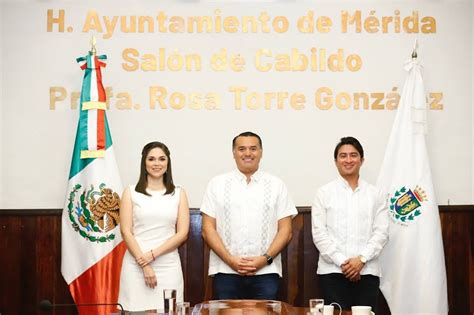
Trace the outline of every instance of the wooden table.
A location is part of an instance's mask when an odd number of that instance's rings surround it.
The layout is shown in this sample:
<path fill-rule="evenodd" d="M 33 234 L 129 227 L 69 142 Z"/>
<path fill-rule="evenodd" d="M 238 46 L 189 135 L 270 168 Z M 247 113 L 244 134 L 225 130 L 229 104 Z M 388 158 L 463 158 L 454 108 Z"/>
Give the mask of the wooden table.
<path fill-rule="evenodd" d="M 309 315 L 309 308 L 299 307 L 294 307 L 285 302 L 268 300 L 212 300 L 210 301 L 205 301 L 194 306 L 193 310 L 193 314 L 214 315 L 214 314 L 227 315 L 238 315 L 251 314 L 260 315 L 258 314 L 267 315 L 279 314 L 286 315 Z M 351 311 L 343 311 L 341 315 L 350 315 Z M 339 311 L 335 310 L 333 315 L 339 315 Z"/>

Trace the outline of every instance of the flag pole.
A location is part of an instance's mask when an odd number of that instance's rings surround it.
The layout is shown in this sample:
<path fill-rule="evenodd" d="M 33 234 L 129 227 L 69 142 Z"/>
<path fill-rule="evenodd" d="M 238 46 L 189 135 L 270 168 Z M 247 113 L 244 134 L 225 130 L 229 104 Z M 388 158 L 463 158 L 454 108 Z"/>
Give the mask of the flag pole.
<path fill-rule="evenodd" d="M 96 39 L 94 35 L 91 38 L 90 42 L 91 46 L 91 48 L 90 52 L 92 55 L 96 55 Z"/>

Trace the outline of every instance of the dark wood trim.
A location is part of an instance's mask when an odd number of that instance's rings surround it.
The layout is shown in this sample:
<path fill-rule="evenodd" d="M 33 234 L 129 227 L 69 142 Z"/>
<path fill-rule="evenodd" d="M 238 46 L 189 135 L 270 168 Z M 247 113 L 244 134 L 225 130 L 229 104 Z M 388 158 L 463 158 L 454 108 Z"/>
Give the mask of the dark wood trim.
<path fill-rule="evenodd" d="M 474 210 L 474 205 L 439 205 L 439 208 L 440 212 L 456 211 L 469 212 L 473 212 Z"/>
<path fill-rule="evenodd" d="M 18 216 L 40 216 L 51 215 L 58 216 L 62 214 L 63 209 L 0 209 L 0 216 L 13 216 L 11 215 Z"/>
<path fill-rule="evenodd" d="M 63 209 L 53 208 L 49 208 L 47 209 L 0 209 L 0 216 L 9 216 L 13 215 L 18 216 L 36 216 L 53 215 L 57 215 L 57 216 L 62 214 Z M 466 212 L 474 212 L 474 205 L 439 205 L 439 212 L 459 211 Z M 311 206 L 297 206 L 298 213 L 307 213 L 311 212 Z M 192 214 L 199 213 L 199 208 L 190 208 L 190 213 Z"/>

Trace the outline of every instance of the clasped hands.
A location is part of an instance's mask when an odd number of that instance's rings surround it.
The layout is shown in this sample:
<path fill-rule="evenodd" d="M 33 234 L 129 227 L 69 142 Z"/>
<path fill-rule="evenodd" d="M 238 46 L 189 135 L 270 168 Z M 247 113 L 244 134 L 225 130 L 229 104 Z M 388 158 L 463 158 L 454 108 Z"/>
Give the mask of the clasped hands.
<path fill-rule="evenodd" d="M 147 251 L 140 256 L 135 258 L 138 265 L 143 268 L 156 258 L 153 254 L 151 250 L 149 251 Z"/>
<path fill-rule="evenodd" d="M 341 268 L 343 275 L 350 281 L 355 282 L 360 280 L 360 272 L 364 266 L 364 262 L 363 264 L 359 256 L 347 259 L 345 262 L 342 263 Z"/>
<path fill-rule="evenodd" d="M 262 256 L 241 257 L 239 256 L 231 256 L 228 263 L 231 268 L 236 271 L 239 275 L 244 276 L 251 276 L 255 275 L 257 271 L 264 267 L 267 263 L 266 257 Z"/>

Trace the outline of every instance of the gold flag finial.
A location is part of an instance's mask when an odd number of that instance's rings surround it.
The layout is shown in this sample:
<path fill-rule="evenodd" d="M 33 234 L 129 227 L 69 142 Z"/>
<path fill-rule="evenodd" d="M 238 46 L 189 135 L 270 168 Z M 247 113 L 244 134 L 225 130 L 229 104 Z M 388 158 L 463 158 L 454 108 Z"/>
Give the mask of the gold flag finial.
<path fill-rule="evenodd" d="M 417 59 L 417 53 L 418 45 L 418 41 L 416 38 L 415 41 L 413 51 L 411 56 L 412 58 L 413 59 Z"/>
<path fill-rule="evenodd" d="M 91 47 L 90 53 L 93 55 L 96 55 L 96 40 L 95 36 L 92 36 L 90 41 Z"/>

